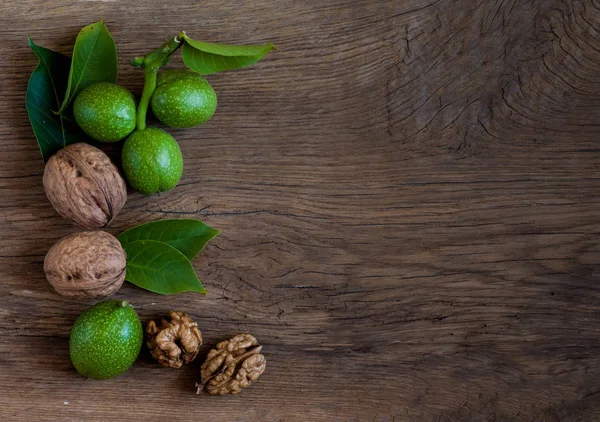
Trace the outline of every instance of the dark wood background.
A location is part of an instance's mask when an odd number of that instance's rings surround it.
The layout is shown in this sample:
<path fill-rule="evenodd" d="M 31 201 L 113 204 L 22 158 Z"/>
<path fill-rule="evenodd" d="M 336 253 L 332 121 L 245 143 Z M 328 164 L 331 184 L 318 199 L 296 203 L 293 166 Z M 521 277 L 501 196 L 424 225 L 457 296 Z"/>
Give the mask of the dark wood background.
<path fill-rule="evenodd" d="M 0 3 L 0 414 L 4 420 L 43 420 L 382 421 L 592 421 L 600 419 L 600 177 L 600 0 L 374 0 L 110 1 L 55 1 L 23 0 Z M 27 81 L 37 62 L 26 43 L 27 33 L 39 44 L 68 54 L 80 27 L 103 18 L 116 39 L 121 59 L 120 83 L 140 94 L 143 76 L 126 63 L 182 30 L 201 40 L 244 43 L 274 42 L 279 48 L 254 67 L 209 77 L 219 96 L 218 112 L 210 122 L 193 130 L 173 131 L 185 154 L 185 175 L 176 190 L 147 198 L 134 193 L 109 231 L 114 234 L 149 220 L 183 216 L 201 219 L 223 232 L 194 263 L 210 294 L 161 297 L 126 284 L 116 297 L 131 300 L 144 322 L 172 309 L 186 311 L 198 320 L 208 347 L 238 332 L 252 332 L 263 345 L 269 366 L 258 383 L 236 397 L 195 396 L 200 360 L 178 371 L 158 367 L 145 352 L 132 369 L 115 379 L 101 382 L 81 378 L 70 365 L 67 336 L 76 317 L 90 304 L 59 297 L 46 282 L 42 267 L 44 255 L 54 242 L 77 229 L 56 214 L 45 197 L 41 181 L 43 164 L 23 105 Z"/>

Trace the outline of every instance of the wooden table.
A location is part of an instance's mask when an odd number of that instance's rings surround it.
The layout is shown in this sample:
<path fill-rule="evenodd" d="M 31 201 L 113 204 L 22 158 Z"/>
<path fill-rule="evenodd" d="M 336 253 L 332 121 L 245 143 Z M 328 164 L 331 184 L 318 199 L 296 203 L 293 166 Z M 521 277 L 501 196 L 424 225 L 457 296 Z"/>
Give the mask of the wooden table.
<path fill-rule="evenodd" d="M 202 1 L 21 1 L 0 4 L 0 192 L 0 415 L 6 420 L 404 421 L 590 421 L 600 419 L 600 177 L 600 0 L 493 1 L 439 0 Z M 279 49 L 251 68 L 208 77 L 219 95 L 219 110 L 210 122 L 196 129 L 170 132 L 179 140 L 185 159 L 184 178 L 175 190 L 148 198 L 131 192 L 127 205 L 109 230 L 114 235 L 133 225 L 162 218 L 183 217 L 199 218 L 223 232 L 194 263 L 209 295 L 185 294 L 163 297 L 126 284 L 115 297 L 132 301 L 144 322 L 173 310 L 187 311 L 198 320 L 206 342 L 201 355 L 217 342 L 239 332 L 251 332 L 263 345 L 269 366 L 257 384 L 236 397 L 195 396 L 201 358 L 180 370 L 162 369 L 144 352 L 132 369 L 115 379 L 99 382 L 80 377 L 69 362 L 68 337 L 73 322 L 90 303 L 60 297 L 45 280 L 42 265 L 46 251 L 61 237 L 78 230 L 54 212 L 42 189 L 43 164 L 23 105 L 27 81 L 37 62 L 26 43 L 26 34 L 42 45 L 68 54 L 80 27 L 104 18 L 118 45 L 121 61 L 120 83 L 140 94 L 143 76 L 126 62 L 149 51 L 182 29 L 194 37 L 211 41 L 246 43 L 274 42 Z"/>

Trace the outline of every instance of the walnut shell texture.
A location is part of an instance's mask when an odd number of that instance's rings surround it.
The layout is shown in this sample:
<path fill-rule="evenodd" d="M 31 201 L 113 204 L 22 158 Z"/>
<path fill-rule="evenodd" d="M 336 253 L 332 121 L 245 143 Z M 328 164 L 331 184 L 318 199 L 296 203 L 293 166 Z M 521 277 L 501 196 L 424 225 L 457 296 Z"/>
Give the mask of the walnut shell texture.
<path fill-rule="evenodd" d="M 158 323 L 152 320 L 147 325 L 146 329 L 147 341 L 147 345 L 151 352 L 153 358 L 157 360 L 162 366 L 178 369 L 182 367 L 184 363 L 189 363 L 195 359 L 199 351 L 202 344 L 202 337 L 196 322 L 185 313 L 182 312 L 170 311 L 168 316 L 169 320 L 162 318 Z"/>
<path fill-rule="evenodd" d="M 114 294 L 123 284 L 126 271 L 126 254 L 118 240 L 109 233 L 100 231 L 74 233 L 60 240 L 50 249 L 45 258 L 44 265 L 44 271 L 49 282 L 60 295 L 69 297 L 87 299 L 103 297 Z"/>
<path fill-rule="evenodd" d="M 261 353 L 262 349 L 255 337 L 249 334 L 239 334 L 229 340 L 218 343 L 216 348 L 211 350 L 201 368 L 201 381 L 198 385 L 197 393 L 203 390 L 213 395 L 236 394 L 248 387 L 262 375 L 266 368 L 266 359 Z"/>
<path fill-rule="evenodd" d="M 52 205 L 61 216 L 71 220 L 84 229 L 90 230 L 105 227 L 113 220 L 125 204 L 127 197 L 127 191 L 126 184 L 119 171 L 104 152 L 86 143 L 76 143 L 68 146 L 60 150 L 48 160 L 44 172 L 43 183 L 46 194 Z"/>

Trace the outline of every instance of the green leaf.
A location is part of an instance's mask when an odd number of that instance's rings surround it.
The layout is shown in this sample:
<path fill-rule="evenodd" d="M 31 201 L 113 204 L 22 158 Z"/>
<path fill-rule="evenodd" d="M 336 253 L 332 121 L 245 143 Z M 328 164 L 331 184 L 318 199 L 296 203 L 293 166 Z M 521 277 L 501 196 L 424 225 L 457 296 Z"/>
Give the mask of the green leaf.
<path fill-rule="evenodd" d="M 124 244 L 141 240 L 152 240 L 166 243 L 175 248 L 191 260 L 201 251 L 210 240 L 217 236 L 220 232 L 210 227 L 199 220 L 189 219 L 170 219 L 151 222 L 133 228 L 121 233 L 118 237 L 119 241 Z"/>
<path fill-rule="evenodd" d="M 96 83 L 103 82 L 108 82 L 112 83 L 116 82 L 118 74 L 118 66 L 117 51 L 115 43 L 110 33 L 102 21 L 98 21 L 83 28 L 78 34 L 73 51 L 72 60 L 66 92 L 61 106 L 59 112 L 62 114 L 67 108 L 73 99 L 85 88 Z"/>
<path fill-rule="evenodd" d="M 207 293 L 198 279 L 190 261 L 204 248 L 208 241 L 218 235 L 219 231 L 211 228 L 200 221 L 191 219 L 169 219 L 147 223 L 128 230 L 120 234 L 118 238 L 127 254 L 127 268 L 126 279 L 139 287 L 161 294 L 172 294 L 187 291 Z"/>
<path fill-rule="evenodd" d="M 221 71 L 236 69 L 249 66 L 257 62 L 266 54 L 275 48 L 273 44 L 259 45 L 237 45 L 217 44 L 193 40 L 185 35 L 182 56 L 184 63 L 187 67 L 201 74 L 205 75 Z"/>
<path fill-rule="evenodd" d="M 123 244 L 124 249 L 127 254 L 126 280 L 146 290 L 165 295 L 191 291 L 206 294 L 206 290 L 198 278 L 191 263 L 186 256 L 168 244 L 151 240 L 140 240 Z"/>
<path fill-rule="evenodd" d="M 30 77 L 26 95 L 26 106 L 31 124 L 39 146 L 44 161 L 60 149 L 70 144 L 87 141 L 87 138 L 77 126 L 54 112 L 59 108 L 67 82 L 69 71 L 69 58 L 61 54 L 37 45 L 29 38 L 29 45 L 40 62 Z"/>

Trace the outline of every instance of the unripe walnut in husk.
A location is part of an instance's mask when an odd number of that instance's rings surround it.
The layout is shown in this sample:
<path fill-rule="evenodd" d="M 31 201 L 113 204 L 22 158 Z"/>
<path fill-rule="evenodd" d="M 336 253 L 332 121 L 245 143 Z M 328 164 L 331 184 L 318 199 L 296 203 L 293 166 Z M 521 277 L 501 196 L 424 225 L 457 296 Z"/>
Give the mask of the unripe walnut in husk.
<path fill-rule="evenodd" d="M 89 144 L 77 143 L 68 146 L 60 150 L 50 158 L 46 165 L 43 178 L 43 183 L 46 194 L 53 206 L 60 215 L 73 221 L 82 228 L 90 230 L 104 227 L 112 221 L 124 205 L 127 198 L 127 189 L 124 179 L 105 153 Z"/>
<path fill-rule="evenodd" d="M 126 255 L 119 241 L 109 233 L 100 231 L 74 233 L 60 240 L 50 249 L 45 258 L 44 269 L 47 279 L 59 294 L 69 297 L 88 299 L 109 296 L 116 292 L 123 284 L 126 271 Z"/>

